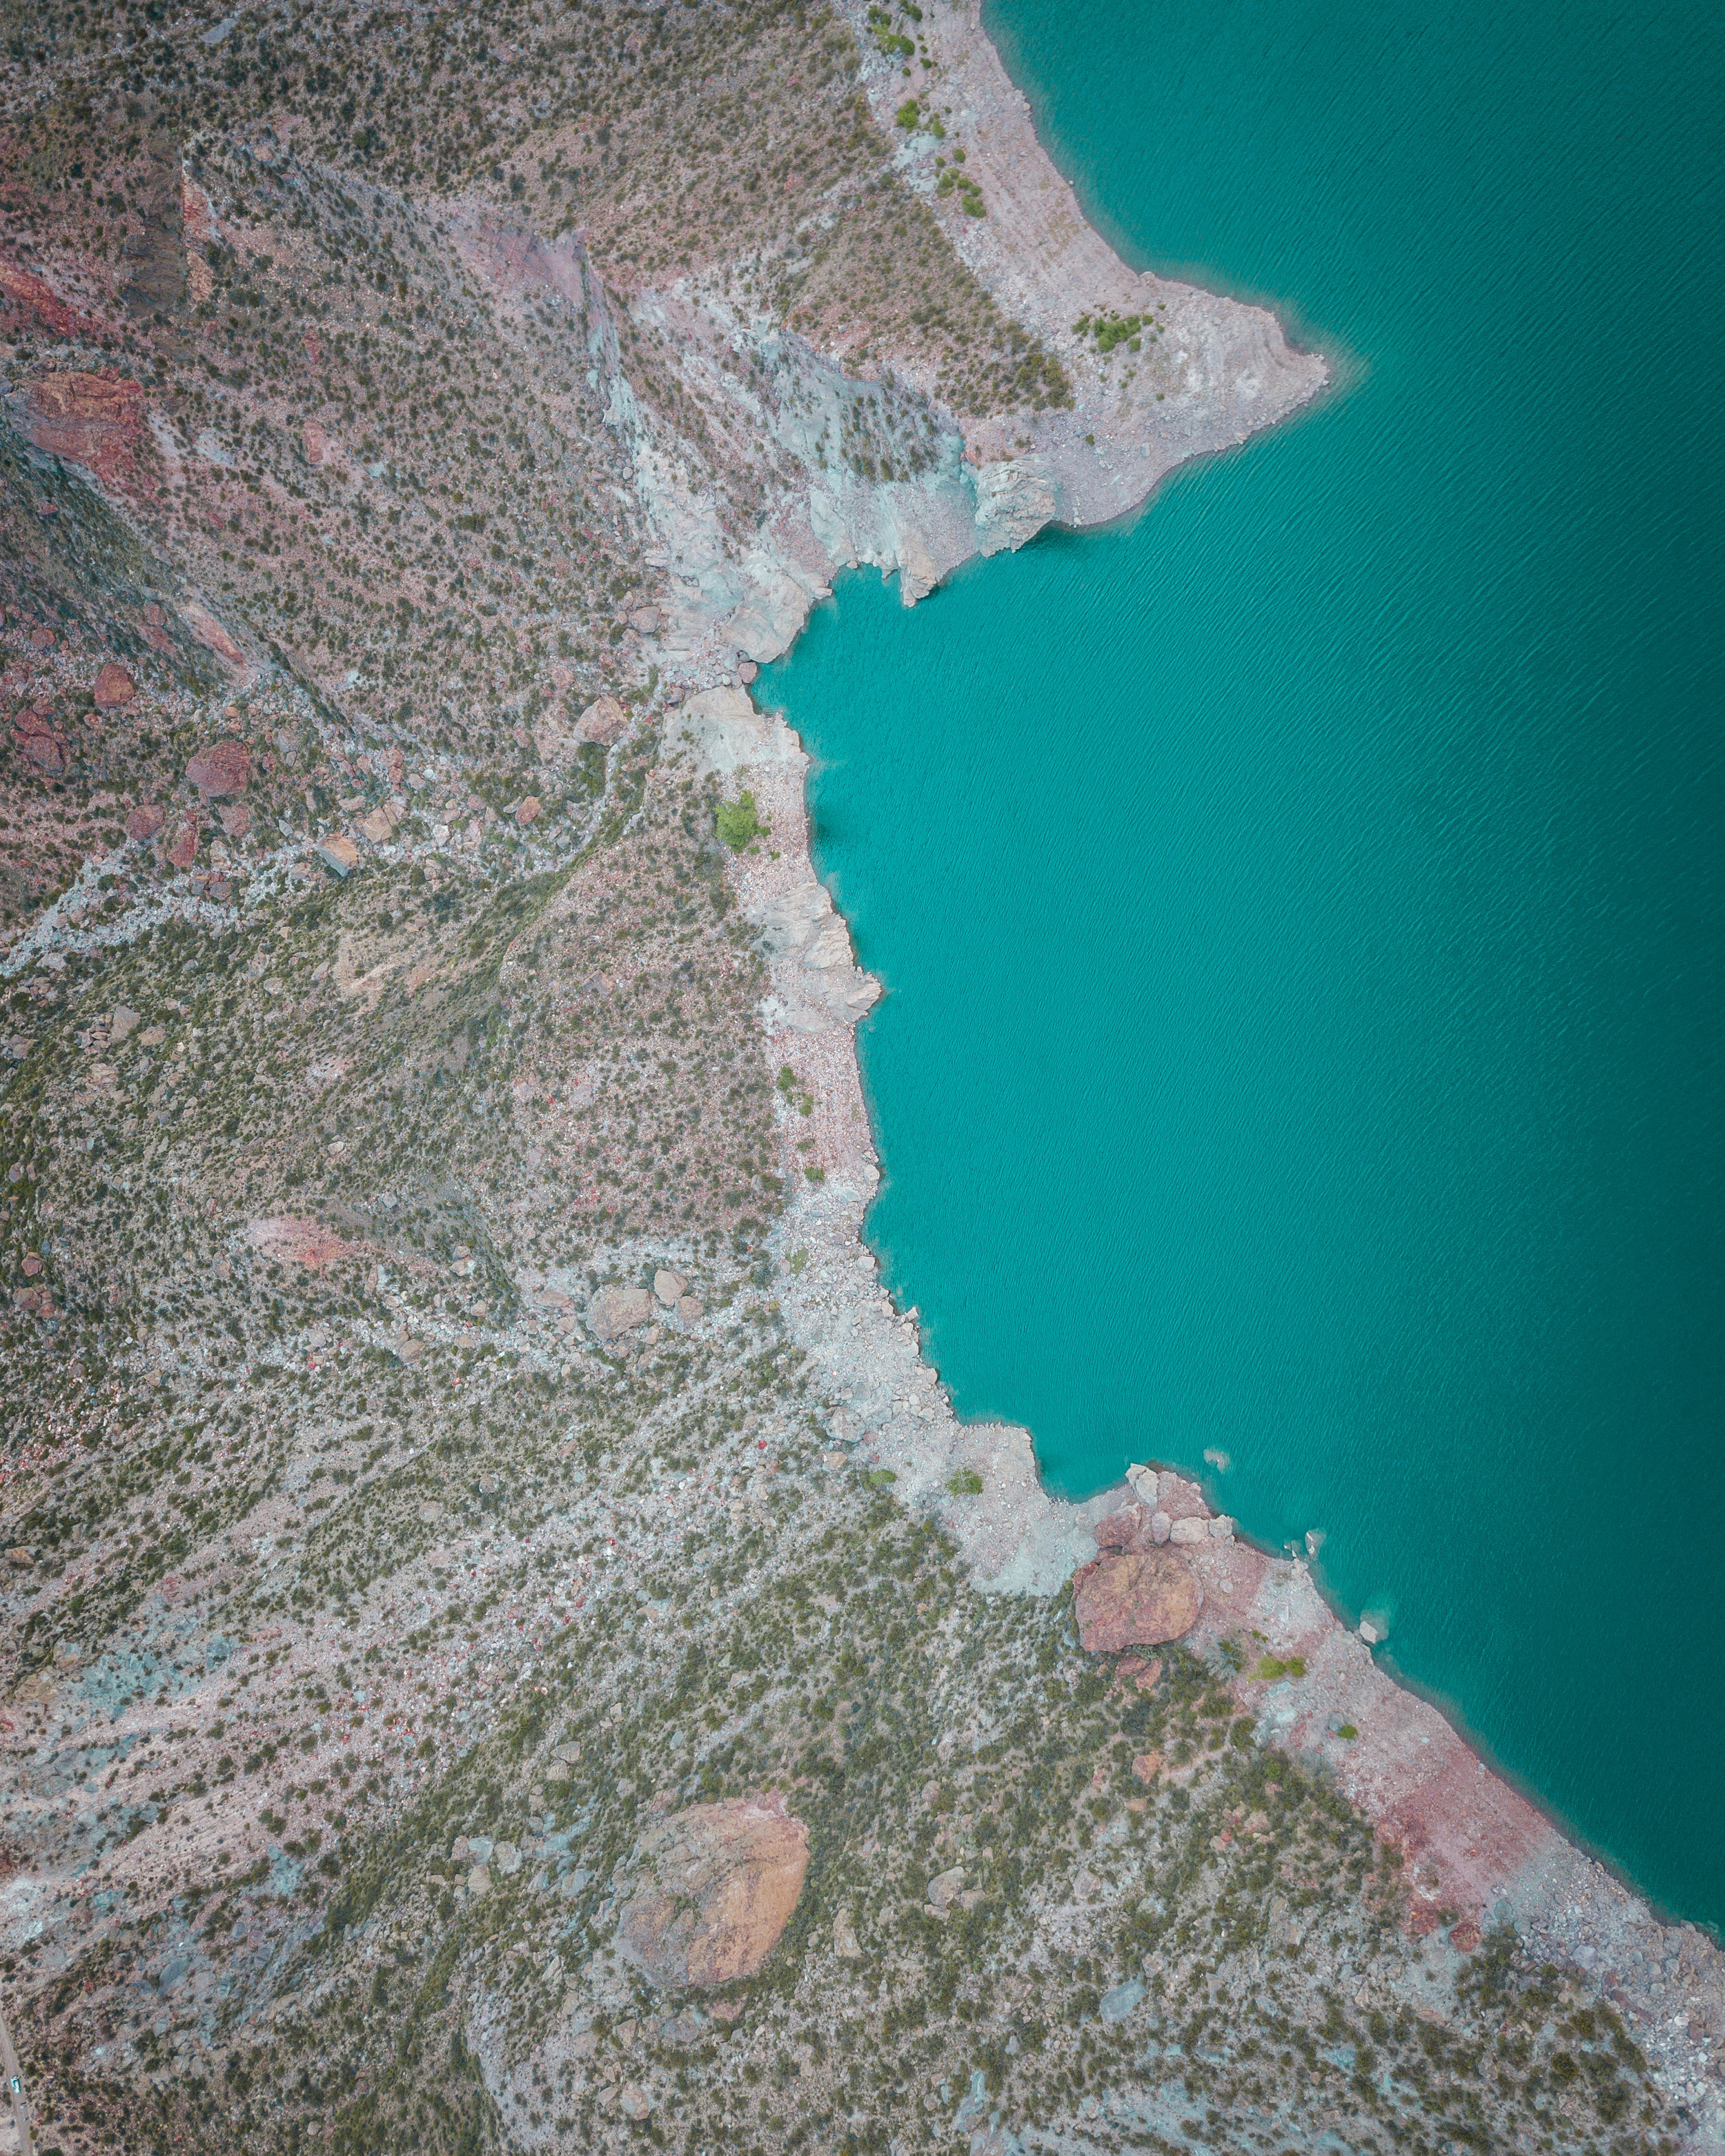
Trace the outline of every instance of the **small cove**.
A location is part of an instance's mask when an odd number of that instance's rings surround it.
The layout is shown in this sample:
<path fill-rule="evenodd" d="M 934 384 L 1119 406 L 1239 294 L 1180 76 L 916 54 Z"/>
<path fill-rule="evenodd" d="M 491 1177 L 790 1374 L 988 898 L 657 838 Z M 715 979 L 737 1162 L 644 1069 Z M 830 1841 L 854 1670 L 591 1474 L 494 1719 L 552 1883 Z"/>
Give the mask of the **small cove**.
<path fill-rule="evenodd" d="M 1130 524 L 970 567 L 911 613 L 871 573 L 850 578 L 758 689 L 810 746 L 817 861 L 889 992 L 860 1038 L 887 1181 L 869 1224 L 898 1299 L 918 1304 L 959 1411 L 1025 1422 L 1051 1486 L 1085 1493 L 1146 1453 L 1199 1470 L 1250 1532 L 1273 1543 L 1319 1530 L 1324 1580 L 1346 1609 L 1388 1611 L 1394 1666 L 1444 1701 L 1496 1758 L 1671 1908 L 1725 1920 L 1725 1857 L 1714 1836 L 1725 1606 L 1712 1584 L 1725 1536 L 1725 1191 L 1719 534 L 1717 137 L 1724 44 L 1718 23 L 1649 7 L 1394 18 L 1362 9 L 1034 10 L 1012 0 L 988 21 L 1056 158 L 1122 253 L 1276 303 L 1348 355 L 1348 391 L 1281 433 L 1177 475 Z"/>

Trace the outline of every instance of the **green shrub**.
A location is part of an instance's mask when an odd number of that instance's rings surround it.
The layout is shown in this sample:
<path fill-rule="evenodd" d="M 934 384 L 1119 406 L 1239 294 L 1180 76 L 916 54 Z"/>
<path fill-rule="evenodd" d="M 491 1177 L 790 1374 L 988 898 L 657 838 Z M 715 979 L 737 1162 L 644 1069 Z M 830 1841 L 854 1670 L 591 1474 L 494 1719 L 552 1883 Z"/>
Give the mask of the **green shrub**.
<path fill-rule="evenodd" d="M 984 1486 L 983 1478 L 973 1469 L 963 1469 L 957 1471 L 948 1479 L 947 1488 L 951 1495 L 957 1496 L 981 1495 Z"/>
<path fill-rule="evenodd" d="M 745 789 L 735 802 L 721 803 L 716 814 L 716 826 L 719 837 L 732 851 L 741 852 L 756 839 L 768 835 L 769 827 L 758 819 L 753 793 Z"/>

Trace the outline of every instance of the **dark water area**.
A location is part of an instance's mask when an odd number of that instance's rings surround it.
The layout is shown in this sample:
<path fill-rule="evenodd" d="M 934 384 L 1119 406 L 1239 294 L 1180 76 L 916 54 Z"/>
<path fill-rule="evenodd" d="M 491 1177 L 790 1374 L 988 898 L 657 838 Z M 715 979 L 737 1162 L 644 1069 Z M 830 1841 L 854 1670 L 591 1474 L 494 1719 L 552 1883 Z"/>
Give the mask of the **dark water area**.
<path fill-rule="evenodd" d="M 1310 416 L 1176 476 L 1132 524 L 973 567 L 912 613 L 871 574 L 850 578 L 761 686 L 816 753 L 817 860 L 888 993 L 860 1040 L 886 1178 L 869 1231 L 963 1412 L 1024 1422 L 1054 1487 L 1087 1493 L 1147 1455 L 1196 1470 L 1250 1532 L 1273 1544 L 1321 1532 L 1320 1577 L 1346 1611 L 1386 1614 L 1394 1666 L 1442 1700 L 1494 1757 L 1670 1909 L 1725 1921 L 1725 1843 L 1716 1831 L 1725 1750 L 1725 852 L 1722 203 L 1725 15 L 1644 5 L 1404 10 L 1252 0 L 1192 8 L 997 1 L 988 24 L 1087 209 L 1127 259 L 1275 304 L 1298 335 L 1333 352 L 1345 386 Z"/>

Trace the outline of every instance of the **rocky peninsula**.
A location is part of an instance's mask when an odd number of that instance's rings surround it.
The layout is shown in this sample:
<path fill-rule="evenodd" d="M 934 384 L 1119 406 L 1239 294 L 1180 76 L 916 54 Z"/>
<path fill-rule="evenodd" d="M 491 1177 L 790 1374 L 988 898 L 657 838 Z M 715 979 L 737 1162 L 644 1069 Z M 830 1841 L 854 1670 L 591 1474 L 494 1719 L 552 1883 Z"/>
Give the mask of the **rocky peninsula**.
<path fill-rule="evenodd" d="M 1087 226 L 968 5 L 374 11 L 331 0 L 275 18 L 52 3 L 13 35 L 0 90 L 0 584 L 4 1347 L 10 1385 L 0 1481 L 0 2031 L 18 2055 L 12 2145 L 23 2149 L 1706 2149 L 1725 2145 L 1725 1985 L 1712 1941 L 1657 1919 L 1381 1671 L 1297 1558 L 1252 1549 L 1195 1484 L 1153 1462 L 1083 1507 L 1048 1496 L 1024 1430 L 961 1424 L 860 1237 L 877 1180 L 854 1031 L 877 995 L 810 864 L 802 746 L 747 690 L 845 567 L 874 563 L 914 603 L 961 562 L 1134 508 L 1172 468 L 1294 413 L 1327 380 L 1266 312 L 1126 268 Z"/>

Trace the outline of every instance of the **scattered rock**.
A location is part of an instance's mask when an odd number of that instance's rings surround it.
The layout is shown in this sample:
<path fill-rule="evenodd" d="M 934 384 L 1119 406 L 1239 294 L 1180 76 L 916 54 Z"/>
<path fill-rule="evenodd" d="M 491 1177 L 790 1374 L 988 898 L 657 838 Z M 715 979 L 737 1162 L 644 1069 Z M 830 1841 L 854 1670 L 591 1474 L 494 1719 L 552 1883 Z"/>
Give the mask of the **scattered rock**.
<path fill-rule="evenodd" d="M 691 1324 L 699 1321 L 705 1315 L 704 1304 L 696 1297 L 686 1295 L 679 1298 L 676 1306 L 676 1314 L 684 1323 Z"/>
<path fill-rule="evenodd" d="M 517 824 L 523 828 L 531 827 L 542 814 L 542 803 L 537 797 L 530 794 L 523 798 L 516 805 L 514 813 Z"/>
<path fill-rule="evenodd" d="M 1147 1784 L 1153 1781 L 1160 1771 L 1161 1759 L 1159 1752 L 1153 1750 L 1134 1756 L 1132 1763 L 1132 1771 L 1135 1779 L 1142 1784 Z"/>
<path fill-rule="evenodd" d="M 834 1927 L 834 1950 L 839 1958 L 853 1961 L 861 1958 L 861 1949 L 855 1934 L 852 1914 L 849 1908 L 840 1908 L 835 1918 Z"/>
<path fill-rule="evenodd" d="M 639 1878 L 619 1918 L 618 1950 L 656 1982 L 670 1985 L 718 1986 L 755 1974 L 776 1944 L 796 1904 L 809 1862 L 806 1825 L 788 1814 L 783 1794 L 775 1793 L 696 1806 L 662 1820 L 644 1834 L 638 1851 Z"/>
<path fill-rule="evenodd" d="M 341 834 L 336 834 L 320 842 L 316 850 L 319 856 L 331 870 L 344 880 L 360 865 L 360 855 L 352 839 Z"/>
<path fill-rule="evenodd" d="M 655 1274 L 654 1291 L 659 1301 L 668 1307 L 677 1304 L 687 1293 L 688 1283 L 682 1276 L 670 1270 L 660 1269 Z"/>
<path fill-rule="evenodd" d="M 957 1898 L 964 1886 L 964 1872 L 962 1866 L 952 1868 L 930 1880 L 927 1891 L 927 1903 L 939 1914 L 945 1915 L 954 1900 Z"/>
<path fill-rule="evenodd" d="M 132 700 L 136 693 L 136 685 L 132 675 L 123 667 L 110 661 L 101 668 L 94 686 L 94 700 L 98 708 L 105 711 L 121 708 Z"/>
<path fill-rule="evenodd" d="M 358 821 L 357 829 L 360 834 L 368 843 L 376 845 L 383 844 L 388 840 L 394 826 L 387 808 L 381 807 L 372 811 Z"/>
<path fill-rule="evenodd" d="M 140 1014 L 127 1006 L 121 1005 L 116 1007 L 110 1015 L 109 1024 L 109 1039 L 110 1045 L 116 1046 L 124 1042 L 140 1024 Z"/>
<path fill-rule="evenodd" d="M 1170 1526 L 1168 1540 L 1173 1546 L 1191 1547 L 1206 1543 L 1210 1538 L 1209 1523 L 1203 1519 L 1190 1516 L 1173 1520 Z"/>
<path fill-rule="evenodd" d="M 1158 1545 L 1166 1543 L 1169 1540 L 1173 1524 L 1168 1514 L 1159 1509 L 1151 1514 L 1149 1527 L 1153 1543 Z"/>
<path fill-rule="evenodd" d="M 251 827 L 251 811 L 249 806 L 243 802 L 227 802 L 218 810 L 219 820 L 227 836 L 232 839 L 245 836 Z"/>
<path fill-rule="evenodd" d="M 495 1846 L 492 1838 L 484 1835 L 470 1836 L 468 1845 L 469 1853 L 475 1862 L 489 1866 Z"/>
<path fill-rule="evenodd" d="M 230 798 L 245 791 L 252 773 L 249 751 L 244 743 L 229 737 L 218 740 L 198 752 L 186 767 L 185 778 L 208 798 L 214 799 Z"/>
<path fill-rule="evenodd" d="M 7 1562 L 17 1568 L 28 1568 L 34 1564 L 34 1553 L 27 1547 L 19 1545 L 8 1548 L 6 1552 Z"/>
<path fill-rule="evenodd" d="M 581 741 L 609 746 L 616 742 L 628 726 L 629 716 L 626 707 L 617 699 L 602 696 L 582 711 L 576 731 Z"/>
<path fill-rule="evenodd" d="M 1216 1516 L 1209 1522 L 1209 1532 L 1211 1538 L 1216 1540 L 1233 1540 L 1235 1534 L 1235 1522 L 1230 1516 Z"/>
<path fill-rule="evenodd" d="M 595 1297 L 588 1310 L 588 1322 L 596 1337 L 607 1342 L 647 1324 L 653 1316 L 654 1298 L 646 1289 L 619 1287 L 605 1290 Z"/>
<path fill-rule="evenodd" d="M 1153 1549 L 1145 1552 L 1105 1552 L 1074 1575 L 1075 1608 L 1081 1640 L 1086 1650 L 1117 1652 L 1132 1645 L 1153 1645 L 1182 1637 L 1195 1622 L 1203 1602 L 1199 1584 L 1187 1565 L 1170 1550 Z"/>
<path fill-rule="evenodd" d="M 638 2123 L 645 2120 L 649 2115 L 653 2106 L 648 2094 L 639 2085 L 629 2084 L 624 2087 L 619 2098 L 619 2108 L 625 2118 Z"/>
<path fill-rule="evenodd" d="M 481 1898 L 490 1892 L 490 1880 L 489 1870 L 484 1863 L 475 1863 L 470 1871 L 466 1884 L 469 1894 L 475 1898 Z"/>
<path fill-rule="evenodd" d="M 506 1876 L 514 1876 L 521 1871 L 523 1861 L 521 1849 L 511 1841 L 501 1841 L 495 1844 L 492 1861 L 497 1871 Z"/>
<path fill-rule="evenodd" d="M 422 1358 L 424 1352 L 424 1341 L 408 1336 L 392 1343 L 393 1351 L 398 1361 L 406 1365 L 414 1364 Z"/>

